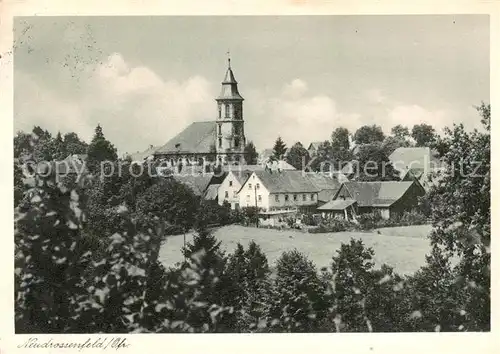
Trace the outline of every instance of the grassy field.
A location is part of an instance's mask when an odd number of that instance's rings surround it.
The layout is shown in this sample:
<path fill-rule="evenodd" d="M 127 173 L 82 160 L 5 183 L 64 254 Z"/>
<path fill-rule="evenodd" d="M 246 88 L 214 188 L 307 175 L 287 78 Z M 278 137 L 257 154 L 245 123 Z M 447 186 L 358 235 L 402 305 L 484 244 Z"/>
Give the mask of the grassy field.
<path fill-rule="evenodd" d="M 411 274 L 425 263 L 425 256 L 430 250 L 429 242 L 426 238 L 432 228 L 428 225 L 414 226 L 378 229 L 373 232 L 347 232 L 316 234 L 311 234 L 288 230 L 282 231 L 232 225 L 214 230 L 214 234 L 222 242 L 222 246 L 227 252 L 232 252 L 238 242 L 245 246 L 253 240 L 259 245 L 266 254 L 271 266 L 282 253 L 295 248 L 309 257 L 319 268 L 330 265 L 332 257 L 340 247 L 341 243 L 348 243 L 351 238 L 361 239 L 366 246 L 374 249 L 375 253 L 374 259 L 376 267 L 380 267 L 384 263 L 394 267 L 399 274 Z M 183 235 L 170 236 L 160 250 L 160 259 L 166 267 L 172 265 L 183 260 L 180 250 L 183 244 Z M 192 234 L 186 234 L 186 242 L 191 242 Z"/>

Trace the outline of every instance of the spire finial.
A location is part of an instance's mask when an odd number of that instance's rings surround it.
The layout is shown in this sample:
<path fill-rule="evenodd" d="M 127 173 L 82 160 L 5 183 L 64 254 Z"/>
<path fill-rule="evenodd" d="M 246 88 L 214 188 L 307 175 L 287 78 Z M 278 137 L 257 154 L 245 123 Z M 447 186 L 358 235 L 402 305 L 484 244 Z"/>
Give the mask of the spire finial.
<path fill-rule="evenodd" d="M 226 54 L 227 54 L 228 58 L 228 68 L 231 68 L 231 64 L 230 51 L 228 50 Z"/>

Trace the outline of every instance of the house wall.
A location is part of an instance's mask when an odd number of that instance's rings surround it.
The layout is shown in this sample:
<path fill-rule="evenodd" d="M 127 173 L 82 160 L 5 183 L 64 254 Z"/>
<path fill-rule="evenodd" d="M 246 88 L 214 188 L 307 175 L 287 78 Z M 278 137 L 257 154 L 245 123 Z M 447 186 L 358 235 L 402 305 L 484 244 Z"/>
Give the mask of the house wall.
<path fill-rule="evenodd" d="M 221 184 L 218 191 L 218 202 L 221 206 L 224 201 L 228 201 L 231 205 L 231 209 L 235 209 L 237 204 L 239 204 L 239 197 L 238 192 L 242 186 L 232 171 L 231 170 Z"/>
<path fill-rule="evenodd" d="M 410 211 L 418 206 L 418 197 L 425 195 L 425 191 L 422 186 L 417 183 L 413 183 L 403 196 L 397 201 L 391 205 L 391 217 L 404 213 L 406 211 Z"/>
<path fill-rule="evenodd" d="M 345 186 L 346 185 L 342 185 L 337 194 L 335 199 L 341 199 L 339 200 L 345 199 L 352 198 L 352 197 L 349 192 Z"/>
<path fill-rule="evenodd" d="M 256 206 L 265 210 L 269 210 L 269 191 L 265 187 L 257 176 L 253 172 L 252 174 L 243 185 L 239 193 L 239 197 L 240 207 L 254 207 Z"/>
<path fill-rule="evenodd" d="M 273 210 L 281 210 L 292 209 L 308 207 L 316 207 L 318 202 L 318 193 L 293 193 L 271 193 L 269 196 L 269 207 Z M 286 200 L 286 196 L 288 196 L 288 200 Z"/>

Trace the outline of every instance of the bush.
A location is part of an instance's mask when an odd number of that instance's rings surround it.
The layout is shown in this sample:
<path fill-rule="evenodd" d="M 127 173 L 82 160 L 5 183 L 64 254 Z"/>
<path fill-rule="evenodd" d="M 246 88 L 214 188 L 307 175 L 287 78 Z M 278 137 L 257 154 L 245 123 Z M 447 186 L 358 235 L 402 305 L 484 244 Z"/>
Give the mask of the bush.
<path fill-rule="evenodd" d="M 247 225 L 251 225 L 251 224 L 255 225 L 258 223 L 259 219 L 259 213 L 260 209 L 257 207 L 245 207 L 241 209 L 244 216 L 244 223 Z"/>
<path fill-rule="evenodd" d="M 301 219 L 302 223 L 308 226 L 319 226 L 319 225 L 321 222 L 321 217 L 317 216 L 319 215 L 309 214 L 303 214 Z"/>
<path fill-rule="evenodd" d="M 427 223 L 428 221 L 427 217 L 422 213 L 418 212 L 420 211 L 413 210 L 412 211 L 406 212 L 401 216 L 400 221 L 399 219 L 400 224 L 407 226 L 408 225 L 421 225 Z"/>
<path fill-rule="evenodd" d="M 358 216 L 357 215 L 357 220 L 359 224 L 360 229 L 363 230 L 369 230 L 377 227 L 382 219 L 381 215 L 377 213 L 365 213 Z"/>

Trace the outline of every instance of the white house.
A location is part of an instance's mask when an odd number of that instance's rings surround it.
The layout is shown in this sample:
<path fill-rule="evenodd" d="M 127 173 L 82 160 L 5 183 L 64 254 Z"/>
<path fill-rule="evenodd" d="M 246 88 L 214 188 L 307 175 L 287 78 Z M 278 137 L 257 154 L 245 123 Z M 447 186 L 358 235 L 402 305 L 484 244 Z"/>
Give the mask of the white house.
<path fill-rule="evenodd" d="M 303 171 L 283 170 L 275 171 L 265 170 L 263 171 L 254 171 L 250 176 L 243 184 L 239 192 L 239 202 L 241 207 L 250 207 L 254 206 L 260 208 L 264 214 L 306 210 L 314 210 L 317 204 L 319 188 L 313 184 Z"/>
<path fill-rule="evenodd" d="M 253 171 L 247 170 L 233 170 L 228 171 L 226 176 L 220 185 L 218 191 L 218 202 L 221 206 L 225 201 L 230 202 L 232 210 L 238 208 L 240 204 L 239 197 L 238 193 L 241 188 L 243 184 Z"/>

